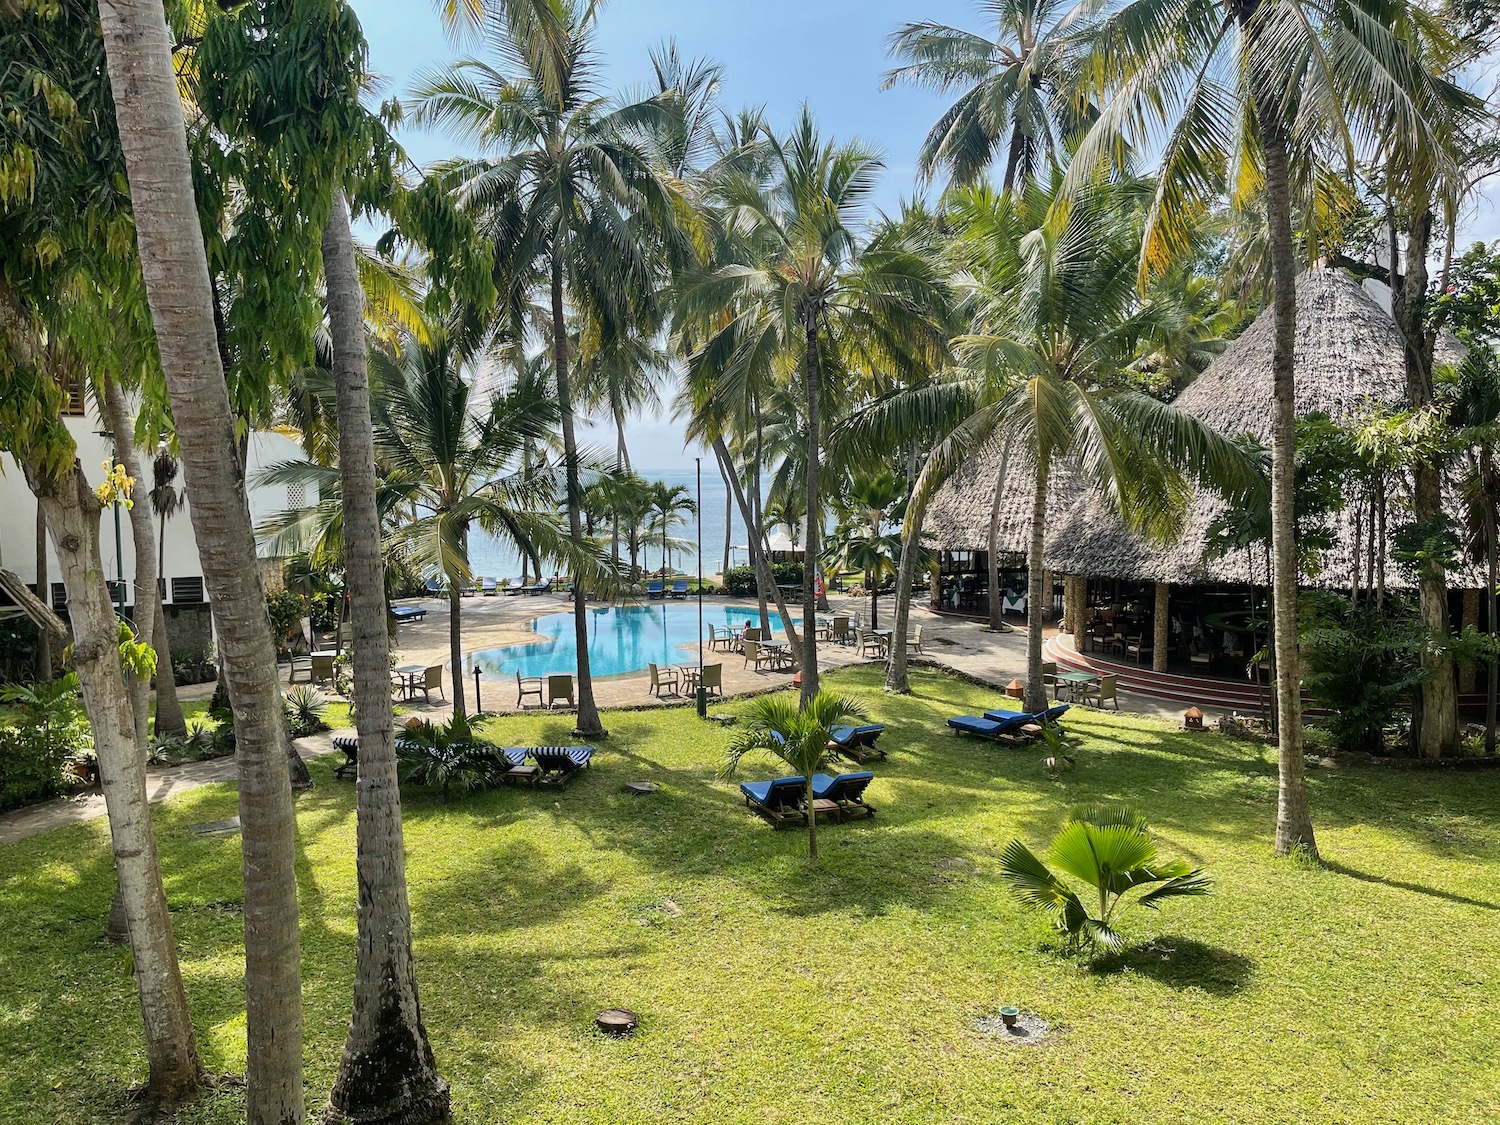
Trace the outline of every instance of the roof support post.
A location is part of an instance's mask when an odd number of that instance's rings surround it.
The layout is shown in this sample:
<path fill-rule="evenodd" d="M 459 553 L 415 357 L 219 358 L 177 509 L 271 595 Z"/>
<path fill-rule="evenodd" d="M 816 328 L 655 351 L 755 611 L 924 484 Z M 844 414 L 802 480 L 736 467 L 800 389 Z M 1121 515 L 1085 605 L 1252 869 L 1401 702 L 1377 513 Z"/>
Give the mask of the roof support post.
<path fill-rule="evenodd" d="M 1170 638 L 1170 583 L 1158 582 L 1155 587 L 1154 635 L 1153 640 L 1153 672 L 1167 672 Z"/>

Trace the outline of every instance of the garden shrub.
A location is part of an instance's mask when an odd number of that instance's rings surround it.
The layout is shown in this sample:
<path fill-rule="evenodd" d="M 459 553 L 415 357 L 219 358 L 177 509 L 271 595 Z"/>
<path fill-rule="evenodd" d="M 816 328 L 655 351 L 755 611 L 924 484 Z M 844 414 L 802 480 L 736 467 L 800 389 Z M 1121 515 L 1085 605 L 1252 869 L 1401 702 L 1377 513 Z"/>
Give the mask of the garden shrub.
<path fill-rule="evenodd" d="M 1425 632 L 1410 611 L 1396 604 L 1385 612 L 1354 604 L 1334 594 L 1314 593 L 1305 596 L 1304 604 L 1311 612 L 1303 625 L 1300 651 L 1308 669 L 1303 681 L 1306 691 L 1331 712 L 1322 722 L 1339 750 L 1378 753 L 1385 749 L 1385 732 L 1424 677 L 1419 658 Z"/>
<path fill-rule="evenodd" d="M 309 607 L 306 599 L 285 590 L 275 590 L 267 594 L 267 608 L 276 645 L 279 650 L 294 630 L 299 629 L 301 619 L 309 614 Z"/>
<path fill-rule="evenodd" d="M 453 787 L 471 791 L 488 788 L 498 783 L 506 768 L 493 745 L 478 740 L 466 718 L 457 715 L 445 723 L 435 724 L 425 721 L 415 725 L 409 723 L 395 741 L 400 782 L 441 788 L 445 801 Z"/>
<path fill-rule="evenodd" d="M 723 575 L 725 593 L 735 596 L 756 596 L 758 589 L 754 567 L 747 566 L 730 567 Z M 801 585 L 805 576 L 802 563 L 775 563 L 771 568 L 774 581 L 779 585 Z"/>
<path fill-rule="evenodd" d="M 287 690 L 283 701 L 289 738 L 296 739 L 330 729 L 326 719 L 329 702 L 318 690 L 310 685 L 300 685 Z"/>
<path fill-rule="evenodd" d="M 92 736 L 79 698 L 77 675 L 70 673 L 58 680 L 29 686 L 13 684 L 0 689 L 0 700 L 17 707 L 16 723 L 0 727 L 0 810 L 52 797 L 64 788 L 64 768 L 70 759 L 92 754 Z"/>

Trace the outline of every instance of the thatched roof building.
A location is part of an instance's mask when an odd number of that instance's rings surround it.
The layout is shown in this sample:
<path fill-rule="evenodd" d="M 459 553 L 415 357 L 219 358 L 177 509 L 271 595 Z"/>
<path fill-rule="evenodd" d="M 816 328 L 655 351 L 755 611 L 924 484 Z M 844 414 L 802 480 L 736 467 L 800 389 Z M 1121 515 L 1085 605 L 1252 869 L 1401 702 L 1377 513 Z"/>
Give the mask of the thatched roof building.
<path fill-rule="evenodd" d="M 1321 270 L 1302 275 L 1297 283 L 1296 405 L 1299 416 L 1320 411 L 1341 422 L 1356 419 L 1376 406 L 1399 407 L 1407 401 L 1401 334 L 1388 312 L 1353 279 L 1339 271 Z M 1167 546 L 1154 545 L 1127 531 L 1099 495 L 1061 467 L 1053 475 L 1051 517 L 1046 535 L 1046 564 L 1055 573 L 1179 584 L 1268 582 L 1264 552 L 1238 553 L 1205 560 L 1210 527 L 1224 510 L 1218 498 L 1200 494 L 1191 501 L 1182 537 Z M 1269 308 L 1177 398 L 1176 405 L 1230 438 L 1249 433 L 1269 444 L 1273 387 L 1271 367 L 1274 328 Z M 987 450 L 934 497 L 928 523 L 938 546 L 950 550 L 986 550 L 998 450 Z M 1029 543 L 1031 473 L 1024 470 L 1008 483 L 1002 503 L 1001 551 L 1022 552 Z M 1349 587 L 1354 567 L 1355 513 L 1348 509 L 1339 516 L 1338 546 L 1325 557 L 1321 574 L 1306 576 L 1310 584 Z M 1451 340 L 1440 357 L 1452 363 L 1461 357 L 1461 347 Z M 1401 584 L 1395 568 L 1387 565 L 1387 582 Z"/>

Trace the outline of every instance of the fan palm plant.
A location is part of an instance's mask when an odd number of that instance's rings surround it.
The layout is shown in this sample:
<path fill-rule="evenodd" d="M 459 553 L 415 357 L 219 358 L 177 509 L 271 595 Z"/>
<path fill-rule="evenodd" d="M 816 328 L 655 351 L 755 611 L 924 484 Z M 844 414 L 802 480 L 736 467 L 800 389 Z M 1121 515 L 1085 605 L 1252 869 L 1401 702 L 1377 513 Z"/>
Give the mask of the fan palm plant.
<path fill-rule="evenodd" d="M 671 530 L 687 523 L 687 517 L 697 513 L 697 505 L 688 488 L 683 485 L 670 485 L 662 481 L 652 482 L 650 489 L 650 519 L 652 530 L 660 533 L 663 556 L 662 568 L 664 575 L 671 570 Z"/>
<path fill-rule="evenodd" d="M 540 282 L 550 296 L 551 348 L 563 439 L 568 530 L 576 551 L 585 546 L 580 510 L 581 486 L 567 313 L 569 305 L 606 340 L 621 338 L 632 325 L 652 321 L 664 247 L 677 243 L 679 225 L 693 216 L 675 181 L 659 172 L 651 156 L 650 129 L 670 115 L 672 99 L 660 96 L 615 104 L 600 94 L 601 67 L 596 50 L 595 4 L 578 0 L 537 0 L 504 6 L 489 18 L 493 59 L 465 59 L 421 79 L 413 95 L 412 115 L 420 123 L 442 127 L 483 154 L 451 162 L 445 170 L 460 201 L 496 248 L 497 270 L 503 281 L 502 308 L 515 309 Z M 588 654 L 586 581 L 578 581 L 573 594 L 578 660 L 578 732 L 589 737 L 604 734 L 593 696 Z"/>
<path fill-rule="evenodd" d="M 1182 861 L 1159 861 L 1144 815 L 1124 805 L 1101 805 L 1074 810 L 1051 844 L 1047 856 L 1062 875 L 1056 874 L 1019 840 L 1012 840 L 1001 852 L 1001 874 L 1024 904 L 1054 915 L 1057 928 L 1073 946 L 1118 950 L 1125 942 L 1113 925 L 1117 912 L 1132 905 L 1155 909 L 1168 898 L 1210 894 L 1211 882 L 1202 872 Z M 1084 885 L 1083 897 L 1062 876 L 1070 876 Z M 1144 890 L 1144 894 L 1128 897 L 1135 890 Z M 1084 901 L 1091 892 L 1093 902 Z"/>
<path fill-rule="evenodd" d="M 1295 404 L 1294 368 L 1296 241 L 1293 231 L 1293 193 L 1315 180 L 1330 142 L 1351 165 L 1358 146 L 1422 154 L 1403 170 L 1429 177 L 1444 147 L 1435 135 L 1433 108 L 1454 102 L 1454 87 L 1422 69 L 1412 49 L 1412 27 L 1428 22 L 1414 6 L 1390 0 L 1130 0 L 1100 23 L 1091 73 L 1100 84 L 1100 113 L 1075 153 L 1069 176 L 1080 185 L 1119 158 L 1122 146 L 1150 141 L 1160 153 L 1160 172 L 1147 216 L 1140 261 L 1142 279 L 1170 268 L 1190 251 L 1196 222 L 1223 197 L 1237 210 L 1262 200 L 1266 215 L 1274 323 L 1272 449 L 1273 618 L 1277 658 L 1280 764 L 1276 851 L 1317 853 L 1304 782 L 1297 629 L 1297 567 L 1294 512 Z"/>
<path fill-rule="evenodd" d="M 895 571 L 895 560 L 901 552 L 901 539 L 884 531 L 888 510 L 904 498 L 905 492 L 902 481 L 890 469 L 881 469 L 874 472 L 854 473 L 846 491 L 846 502 L 857 511 L 864 524 L 861 533 L 849 537 L 843 554 L 845 565 L 863 572 L 865 586 L 870 596 L 870 629 L 878 628 L 877 600 L 879 582 Z"/>
<path fill-rule="evenodd" d="M 877 370 L 896 374 L 929 369 L 947 352 L 947 287 L 931 259 L 898 233 L 885 232 L 865 241 L 857 226 L 882 165 L 876 153 L 862 144 L 824 142 L 806 106 L 786 138 L 766 136 L 764 146 L 770 173 L 766 179 L 736 171 L 714 186 L 713 198 L 729 217 L 743 252 L 741 259 L 701 271 L 681 285 L 677 310 L 679 327 L 699 325 L 704 342 L 692 362 L 716 375 L 726 399 L 742 403 L 744 387 L 772 371 L 799 385 L 805 415 L 806 553 L 811 561 L 820 555 L 823 508 L 819 467 L 827 390 Z M 816 630 L 803 629 L 800 645 L 804 700 L 818 693 Z M 803 585 L 803 620 L 810 623 L 816 615 L 814 567 L 806 567 Z"/>
<path fill-rule="evenodd" d="M 1002 150 L 1007 158 L 1001 188 L 1008 192 L 1064 152 L 1066 140 L 1088 121 L 1093 109 L 1078 95 L 1083 86 L 1077 69 L 1088 52 L 1079 44 L 1087 30 L 1089 5 L 1066 0 L 984 0 L 977 6 L 994 21 L 994 38 L 930 21 L 904 23 L 889 39 L 889 53 L 904 61 L 885 76 L 884 89 L 902 82 L 960 96 L 929 131 L 919 152 L 919 170 L 930 179 L 939 168 L 946 168 L 956 184 L 979 182 Z"/>
<path fill-rule="evenodd" d="M 837 696 L 827 691 L 819 691 L 815 696 L 799 701 L 784 693 L 757 699 L 748 712 L 746 725 L 730 744 L 722 771 L 723 776 L 731 775 L 745 756 L 754 753 L 767 753 L 779 759 L 804 779 L 808 830 L 809 859 L 818 859 L 816 823 L 813 795 L 813 775 L 838 761 L 837 746 L 831 739 L 831 730 L 848 720 L 863 721 L 867 715 L 862 705 L 853 699 Z"/>

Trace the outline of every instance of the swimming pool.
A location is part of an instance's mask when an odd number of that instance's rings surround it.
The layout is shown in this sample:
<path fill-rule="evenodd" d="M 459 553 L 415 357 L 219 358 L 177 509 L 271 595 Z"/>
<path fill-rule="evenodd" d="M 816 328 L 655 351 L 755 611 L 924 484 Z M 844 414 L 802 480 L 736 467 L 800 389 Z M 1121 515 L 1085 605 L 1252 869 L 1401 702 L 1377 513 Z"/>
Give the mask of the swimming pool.
<path fill-rule="evenodd" d="M 677 602 L 638 606 L 589 608 L 589 656 L 592 675 L 600 677 L 644 672 L 648 663 L 667 664 L 697 663 L 698 609 L 696 602 Z M 530 643 L 502 646 L 465 655 L 465 673 L 470 676 L 476 665 L 486 674 L 509 678 L 519 672 L 523 677 L 575 672 L 577 650 L 572 612 L 545 614 L 530 625 L 539 639 Z M 737 631 L 758 613 L 742 606 L 707 605 L 703 606 L 703 637 L 706 645 L 708 625 Z M 704 660 L 710 662 L 724 658 L 724 652 L 711 655 L 705 647 Z"/>

